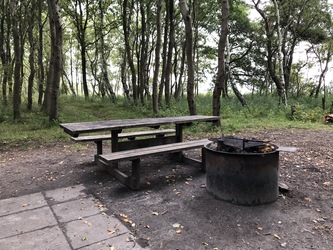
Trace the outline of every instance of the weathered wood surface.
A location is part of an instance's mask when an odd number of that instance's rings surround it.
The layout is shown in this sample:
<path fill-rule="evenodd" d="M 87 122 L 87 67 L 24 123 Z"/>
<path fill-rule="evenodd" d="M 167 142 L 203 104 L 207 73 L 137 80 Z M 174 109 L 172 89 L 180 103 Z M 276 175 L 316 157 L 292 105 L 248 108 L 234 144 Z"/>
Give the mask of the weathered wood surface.
<path fill-rule="evenodd" d="M 109 130 L 117 130 L 121 131 L 122 129 L 140 127 L 152 127 L 157 128 L 161 125 L 170 124 L 190 124 L 193 122 L 216 122 L 221 118 L 218 116 L 182 116 L 178 117 L 153 118 L 133 119 L 115 120 L 101 121 L 91 122 L 69 123 L 64 123 L 59 125 L 62 127 L 66 133 L 76 137 L 82 133 L 95 132 Z"/>
<path fill-rule="evenodd" d="M 203 163 L 193 159 L 186 158 L 182 155 L 182 151 L 188 150 L 196 148 L 201 147 L 210 142 L 208 139 L 204 139 L 200 140 L 183 142 L 179 142 L 163 145 L 123 151 L 115 152 L 108 154 L 95 155 L 97 165 L 105 167 L 107 171 L 121 182 L 133 190 L 138 190 L 140 187 L 140 158 L 147 156 L 170 153 L 180 153 L 179 160 L 186 161 L 186 163 L 194 164 L 196 166 L 201 166 L 202 170 L 205 170 Z M 117 167 L 117 162 L 123 160 L 132 160 L 132 168 L 131 175 L 128 175 L 121 171 Z"/>
<path fill-rule="evenodd" d="M 137 149 L 115 152 L 108 154 L 97 155 L 97 160 L 101 159 L 104 162 L 110 163 L 122 160 L 130 160 L 140 158 L 144 156 L 147 156 L 160 154 L 180 152 L 186 150 L 202 147 L 206 144 L 210 142 L 208 139 L 201 139 L 203 140 L 188 141 L 156 146 Z"/>
<path fill-rule="evenodd" d="M 175 129 L 166 129 L 162 130 L 155 130 L 143 131 L 129 132 L 117 134 L 119 139 L 123 138 L 134 139 L 137 137 L 150 136 L 162 136 L 166 134 L 170 134 L 175 133 Z M 105 134 L 101 135 L 91 135 L 87 136 L 71 137 L 71 139 L 77 142 L 96 141 L 110 140 L 112 139 L 111 134 Z"/>

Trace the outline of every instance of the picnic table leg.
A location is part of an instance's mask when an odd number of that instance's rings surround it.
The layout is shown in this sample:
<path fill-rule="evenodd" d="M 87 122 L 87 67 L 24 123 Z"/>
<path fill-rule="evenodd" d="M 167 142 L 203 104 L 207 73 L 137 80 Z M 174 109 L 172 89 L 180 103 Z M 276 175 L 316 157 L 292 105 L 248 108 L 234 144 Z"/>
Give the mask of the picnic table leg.
<path fill-rule="evenodd" d="M 205 165 L 206 161 L 206 151 L 204 147 L 202 147 L 201 151 L 202 155 L 201 164 L 201 168 L 202 172 L 206 173 L 206 163 Z"/>
<path fill-rule="evenodd" d="M 111 152 L 115 152 L 119 151 L 118 142 L 119 144 L 119 139 L 118 134 L 121 133 L 121 130 L 112 130 L 111 133 Z M 118 162 L 117 162 L 113 164 L 113 167 L 116 169 L 118 169 Z"/>
<path fill-rule="evenodd" d="M 132 178 L 131 188 L 134 190 L 138 190 L 140 187 L 140 158 L 132 160 L 132 173 L 131 180 Z"/>
<path fill-rule="evenodd" d="M 182 142 L 183 140 L 183 125 L 181 124 L 176 124 L 176 142 Z M 181 161 L 181 160 L 183 157 L 183 152 L 178 152 L 173 154 L 175 158 Z"/>
<path fill-rule="evenodd" d="M 116 152 L 120 150 L 119 149 L 118 145 L 119 139 L 118 134 L 121 133 L 121 130 L 112 130 L 111 133 L 111 150 L 112 152 Z"/>
<path fill-rule="evenodd" d="M 183 125 L 181 124 L 176 124 L 176 138 L 177 142 L 182 142 L 183 140 Z"/>
<path fill-rule="evenodd" d="M 95 143 L 97 147 L 97 155 L 102 154 L 102 150 L 103 144 L 102 146 L 103 141 L 95 141 Z"/>

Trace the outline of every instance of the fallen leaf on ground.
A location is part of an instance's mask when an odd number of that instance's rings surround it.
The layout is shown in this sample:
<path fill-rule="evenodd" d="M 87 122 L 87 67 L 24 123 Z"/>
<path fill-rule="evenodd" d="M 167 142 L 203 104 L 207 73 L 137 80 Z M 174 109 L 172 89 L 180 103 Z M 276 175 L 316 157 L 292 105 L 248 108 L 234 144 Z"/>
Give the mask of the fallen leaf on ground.
<path fill-rule="evenodd" d="M 127 238 L 126 241 L 127 242 L 133 242 L 134 240 L 131 236 Z"/>
<path fill-rule="evenodd" d="M 174 223 L 173 226 L 175 228 L 179 228 L 181 225 L 178 223 Z"/>
<path fill-rule="evenodd" d="M 312 199 L 308 197 L 304 198 L 304 200 L 308 202 L 312 202 Z"/>
<path fill-rule="evenodd" d="M 325 186 L 330 186 L 331 184 L 331 182 L 329 181 L 327 181 L 322 184 Z"/>
<path fill-rule="evenodd" d="M 275 234 L 274 233 L 274 237 L 280 240 L 281 238 L 279 235 Z"/>
<path fill-rule="evenodd" d="M 303 232 L 307 232 L 313 234 L 315 234 L 313 232 L 309 230 L 304 228 L 303 231 Z"/>

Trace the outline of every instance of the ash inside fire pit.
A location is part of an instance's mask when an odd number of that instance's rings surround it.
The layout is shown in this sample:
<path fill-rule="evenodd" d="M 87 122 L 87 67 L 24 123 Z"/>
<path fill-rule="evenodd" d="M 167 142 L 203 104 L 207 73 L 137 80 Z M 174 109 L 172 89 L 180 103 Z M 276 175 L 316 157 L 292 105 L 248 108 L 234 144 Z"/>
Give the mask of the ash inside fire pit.
<path fill-rule="evenodd" d="M 216 198 L 233 203 L 243 205 L 259 205 L 273 202 L 277 200 L 278 196 L 278 177 L 279 155 L 278 147 L 268 141 L 241 139 L 233 137 L 223 137 L 218 139 L 213 139 L 211 143 L 206 145 L 203 149 L 203 158 L 206 168 L 206 189 Z"/>
<path fill-rule="evenodd" d="M 276 146 L 272 144 L 267 140 L 247 139 L 242 139 L 234 137 L 222 137 L 217 139 L 213 139 L 211 140 L 217 143 L 211 144 L 212 149 L 219 151 L 227 152 L 232 153 L 266 153 L 273 152 L 277 150 L 277 146 Z"/>

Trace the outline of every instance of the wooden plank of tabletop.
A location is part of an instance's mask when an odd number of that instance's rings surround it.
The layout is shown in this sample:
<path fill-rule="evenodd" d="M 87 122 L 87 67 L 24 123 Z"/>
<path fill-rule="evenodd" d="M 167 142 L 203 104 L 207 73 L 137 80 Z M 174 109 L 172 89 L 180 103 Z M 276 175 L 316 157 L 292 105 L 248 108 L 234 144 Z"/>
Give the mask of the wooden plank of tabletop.
<path fill-rule="evenodd" d="M 120 130 L 128 128 L 140 127 L 145 126 L 149 127 L 150 126 L 156 126 L 168 124 L 184 124 L 194 122 L 210 122 L 208 121 L 214 122 L 219 120 L 221 118 L 218 116 L 182 116 L 178 117 L 174 117 L 152 118 L 130 119 L 101 121 L 91 122 L 67 123 L 60 124 L 60 127 L 62 127 L 66 133 L 73 135 L 77 135 L 81 133 L 102 131 L 105 130 Z"/>

